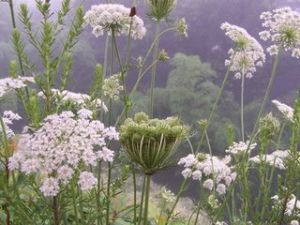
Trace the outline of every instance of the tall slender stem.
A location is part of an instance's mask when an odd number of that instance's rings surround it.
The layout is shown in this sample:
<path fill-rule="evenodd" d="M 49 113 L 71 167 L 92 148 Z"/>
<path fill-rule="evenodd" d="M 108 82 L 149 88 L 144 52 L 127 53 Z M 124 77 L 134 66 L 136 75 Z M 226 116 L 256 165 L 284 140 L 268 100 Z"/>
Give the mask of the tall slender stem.
<path fill-rule="evenodd" d="M 97 219 L 97 225 L 102 225 L 102 208 L 100 200 L 101 196 L 101 162 L 98 163 L 97 173 L 97 177 L 98 183 L 97 183 L 96 200 L 98 214 Z"/>
<path fill-rule="evenodd" d="M 76 199 L 76 189 L 75 185 L 76 185 L 74 181 L 73 180 L 71 185 L 72 187 L 72 200 L 73 208 L 74 212 L 75 220 L 76 225 L 79 225 L 79 221 L 77 208 Z"/>
<path fill-rule="evenodd" d="M 108 171 L 107 186 L 107 191 L 106 195 L 107 195 L 106 199 L 107 197 L 106 202 L 106 225 L 107 225 L 111 224 L 109 223 L 110 211 L 110 187 L 111 183 L 110 185 L 111 181 L 111 165 L 112 164 L 108 163 Z"/>
<path fill-rule="evenodd" d="M 242 139 L 243 143 L 245 141 L 245 137 L 244 122 L 244 93 L 245 79 L 245 75 L 246 74 L 242 73 L 241 84 L 241 110 L 240 115 L 241 113 L 240 117 L 241 121 L 240 120 L 241 124 L 241 129 Z"/>
<path fill-rule="evenodd" d="M 264 98 L 259 111 L 256 121 L 251 134 L 248 146 L 248 150 L 254 139 L 255 134 L 259 124 L 259 121 L 261 117 L 264 112 L 265 107 L 268 100 L 270 96 L 270 95 L 273 85 L 275 78 L 278 65 L 279 64 L 280 54 L 281 51 L 279 51 L 279 52 L 276 56 L 273 66 L 271 75 L 267 88 Z"/>
<path fill-rule="evenodd" d="M 136 178 L 136 174 L 135 169 L 133 164 L 133 169 L 132 173 L 133 177 L 133 190 L 134 188 L 133 192 L 135 193 L 133 193 L 134 197 L 133 195 L 134 201 L 134 216 L 133 221 L 134 225 L 136 225 L 137 217 L 137 189 Z"/>
<path fill-rule="evenodd" d="M 59 225 L 60 221 L 59 223 L 59 203 L 58 196 L 54 196 L 53 199 L 53 224 L 55 225 Z"/>
<path fill-rule="evenodd" d="M 144 199 L 145 192 L 146 182 L 146 177 L 144 176 L 143 180 L 143 184 L 141 198 L 140 203 L 139 214 L 139 218 L 138 225 L 140 225 L 142 221 L 142 215 L 143 211 Z"/>
<path fill-rule="evenodd" d="M 153 117 L 154 109 L 154 89 L 156 81 L 157 64 L 155 64 L 152 68 L 151 74 L 150 99 L 149 115 L 152 117 Z M 154 46 L 153 57 L 153 62 L 157 60 L 158 55 L 159 45 L 160 40 L 161 39 L 157 38 Z M 156 26 L 155 38 L 158 37 L 159 37 L 160 29 L 160 21 L 157 21 Z"/>
<path fill-rule="evenodd" d="M 265 107 L 270 95 L 272 89 L 276 74 L 277 69 L 279 62 L 281 49 L 280 47 L 279 53 L 276 55 L 275 60 L 273 65 L 270 79 L 268 84 L 267 89 L 262 102 L 255 124 L 253 128 L 247 148 L 247 152 L 249 151 L 250 147 L 254 140 L 256 135 L 255 135 L 258 128 L 259 122 L 260 119 L 264 112 Z M 246 160 L 246 165 L 244 165 L 241 176 L 242 176 L 243 183 L 242 181 L 242 187 L 244 191 L 244 213 L 245 217 L 248 214 L 249 210 L 249 205 L 250 197 L 248 181 L 248 168 L 249 160 Z"/>
<path fill-rule="evenodd" d="M 148 215 L 149 201 L 150 191 L 151 175 L 146 174 L 145 176 L 146 179 L 145 194 L 144 211 L 143 225 L 147 225 L 148 223 Z"/>
<path fill-rule="evenodd" d="M 108 35 L 106 37 L 105 46 L 104 55 L 103 70 L 103 77 L 106 78 L 107 74 L 108 57 L 109 39 L 110 39 Z"/>
<path fill-rule="evenodd" d="M 197 147 L 196 152 L 199 152 L 201 146 L 205 137 L 205 133 L 209 126 L 215 112 L 219 103 L 220 99 L 222 95 L 226 84 L 230 73 L 231 65 L 232 67 L 232 61 L 231 63 L 228 67 L 226 72 L 222 83 L 216 99 L 213 106 L 208 118 L 207 123 L 203 131 L 199 142 Z"/>
<path fill-rule="evenodd" d="M 165 225 L 168 225 L 169 221 L 171 218 L 174 211 L 181 196 L 186 187 L 187 183 L 188 180 L 186 178 L 181 184 L 180 188 L 176 196 L 176 199 L 168 215 L 166 220 Z"/>
<path fill-rule="evenodd" d="M 10 11 L 12 23 L 13 29 L 14 29 L 18 28 L 16 26 L 16 21 L 15 17 L 14 8 L 13 0 L 10 0 L 8 1 L 9 5 Z M 18 53 L 17 55 L 19 64 L 22 76 L 26 75 L 25 74 L 23 64 L 22 58 Z"/>

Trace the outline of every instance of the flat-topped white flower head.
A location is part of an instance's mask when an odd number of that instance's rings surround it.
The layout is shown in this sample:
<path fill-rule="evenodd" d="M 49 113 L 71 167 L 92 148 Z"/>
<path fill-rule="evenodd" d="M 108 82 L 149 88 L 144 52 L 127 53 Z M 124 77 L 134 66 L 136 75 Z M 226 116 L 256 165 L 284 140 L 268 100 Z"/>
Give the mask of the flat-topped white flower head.
<path fill-rule="evenodd" d="M 15 135 L 14 131 L 9 127 L 12 125 L 13 125 L 13 121 L 21 120 L 22 119 L 18 114 L 11 111 L 4 111 L 2 117 L 0 114 L 3 124 L 0 124 L 0 136 L 5 134 L 7 139 L 14 137 L 12 136 L 16 136 Z"/>
<path fill-rule="evenodd" d="M 196 157 L 194 154 L 190 154 L 185 157 L 181 158 L 178 163 L 178 164 L 183 166 L 185 168 L 182 172 L 182 174 L 185 179 L 189 178 L 200 181 L 204 180 L 203 185 L 204 188 L 210 191 L 215 187 L 218 194 L 223 196 L 226 192 L 226 187 L 230 185 L 236 178 L 236 174 L 228 164 L 229 164 L 231 160 L 230 156 L 226 156 L 225 158 L 221 159 L 215 156 L 211 156 L 208 154 L 198 154 Z"/>
<path fill-rule="evenodd" d="M 289 156 L 289 151 L 287 150 L 276 150 L 270 154 L 266 154 L 261 156 L 257 156 L 259 155 L 250 158 L 249 160 L 254 163 L 261 164 L 261 163 L 266 164 L 273 167 L 277 168 L 281 170 L 285 170 L 286 168 L 286 160 Z"/>
<path fill-rule="evenodd" d="M 71 102 L 72 102 L 76 104 L 81 108 L 86 109 L 84 108 L 89 108 L 89 106 L 92 106 L 100 110 L 103 110 L 104 112 L 108 112 L 108 109 L 104 102 L 100 99 L 96 98 L 97 99 L 92 99 L 90 95 L 81 93 L 77 93 L 66 90 L 61 91 L 57 89 L 51 89 L 51 91 L 54 97 L 55 97 L 55 101 L 60 103 Z M 39 92 L 38 94 L 39 96 L 44 98 L 45 96 L 43 92 Z"/>
<path fill-rule="evenodd" d="M 103 88 L 103 92 L 104 96 L 105 96 L 112 100 L 118 100 L 120 95 L 120 92 L 124 90 L 124 88 L 120 81 L 120 74 L 116 74 L 109 77 L 104 80 Z"/>
<path fill-rule="evenodd" d="M 35 83 L 35 81 L 33 77 L 25 77 L 9 78 L 10 77 L 6 78 L 0 79 L 0 98 L 9 92 L 9 91 L 26 87 L 28 83 Z"/>
<path fill-rule="evenodd" d="M 102 36 L 106 32 L 111 35 L 112 29 L 118 35 L 129 35 L 129 31 L 134 39 L 141 39 L 145 36 L 146 32 L 146 27 L 145 29 L 144 23 L 142 19 L 136 15 L 131 15 L 131 9 L 124 6 L 120 4 L 100 4 L 98 5 L 93 5 L 89 11 L 87 11 L 84 17 L 86 24 L 89 24 L 93 29 L 93 34 L 97 37 Z"/>
<path fill-rule="evenodd" d="M 294 109 L 287 105 L 277 100 L 272 100 L 272 102 L 283 115 L 288 121 L 293 122 L 294 113 Z"/>
<path fill-rule="evenodd" d="M 233 155 L 246 153 L 247 152 L 251 152 L 254 148 L 255 150 L 255 148 L 257 144 L 256 143 L 252 143 L 249 147 L 249 141 L 244 142 L 242 141 L 241 141 L 237 143 L 236 142 L 232 142 L 234 143 L 227 149 L 224 151 L 227 153 L 233 154 Z"/>
<path fill-rule="evenodd" d="M 221 29 L 224 30 L 226 35 L 233 41 L 235 46 L 229 50 L 228 55 L 229 53 L 229 58 L 225 62 L 225 66 L 230 66 L 230 70 L 235 73 L 235 79 L 240 79 L 242 75 L 248 78 L 252 78 L 254 73 L 255 73 L 258 66 L 261 67 L 265 61 L 265 54 L 263 49 L 259 42 L 248 33 L 245 29 L 235 25 L 226 22 L 221 25 Z"/>
<path fill-rule="evenodd" d="M 25 133 L 21 135 L 18 143 L 17 150 L 9 160 L 9 169 L 12 170 L 18 169 L 27 174 L 35 173 L 41 175 L 43 184 L 40 189 L 45 196 L 54 196 L 58 193 L 57 189 L 57 185 L 67 185 L 77 170 L 79 173 L 86 168 L 96 166 L 98 161 L 112 162 L 114 154 L 114 152 L 106 147 L 107 142 L 113 140 L 118 140 L 119 136 L 114 127 L 106 128 L 102 122 L 90 119 L 91 112 L 86 111 L 80 111 L 79 117 L 69 111 L 65 111 L 60 114 L 51 115 L 45 118 L 40 128 L 35 133 Z M 80 178 L 80 185 L 83 190 L 89 190 L 89 186 L 86 182 L 91 181 L 94 185 L 94 179 L 84 173 Z"/>
<path fill-rule="evenodd" d="M 260 16 L 261 20 L 263 20 L 262 26 L 266 29 L 260 32 L 261 39 L 266 41 L 270 40 L 274 43 L 267 50 L 270 55 L 277 55 L 280 48 L 286 51 L 291 51 L 292 57 L 300 58 L 300 13 L 291 9 L 290 7 L 282 7 L 284 8 L 279 8 L 272 11 L 263 12 Z"/>

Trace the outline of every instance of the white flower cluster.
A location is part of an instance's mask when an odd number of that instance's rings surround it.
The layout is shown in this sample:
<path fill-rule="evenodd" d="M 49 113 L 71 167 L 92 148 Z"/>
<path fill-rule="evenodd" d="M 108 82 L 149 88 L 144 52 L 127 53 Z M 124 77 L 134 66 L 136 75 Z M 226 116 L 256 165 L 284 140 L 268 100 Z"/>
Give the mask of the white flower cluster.
<path fill-rule="evenodd" d="M 217 158 L 219 157 L 211 156 L 208 154 L 202 155 L 204 154 L 198 154 L 196 157 L 194 154 L 190 154 L 185 157 L 180 159 L 178 163 L 179 165 L 183 165 L 185 169 L 182 171 L 182 175 L 183 175 L 185 179 L 192 177 L 193 181 L 194 180 L 202 181 L 202 178 L 205 177 L 205 181 L 203 183 L 203 187 L 211 191 L 212 191 L 215 186 L 216 192 L 220 195 L 226 194 L 226 187 L 230 185 L 235 179 L 237 174 L 234 172 L 232 170 L 228 165 L 231 161 L 231 157 L 227 156 L 222 159 Z"/>
<path fill-rule="evenodd" d="M 280 102 L 281 101 L 276 100 L 272 100 L 272 102 L 277 108 L 284 116 L 286 120 L 293 122 L 294 113 L 294 109 L 287 105 Z"/>
<path fill-rule="evenodd" d="M 124 6 L 120 4 L 100 4 L 98 5 L 93 5 L 89 11 L 87 11 L 84 17 L 85 22 L 90 25 L 93 29 L 93 34 L 97 37 L 102 36 L 106 32 L 110 35 L 113 29 L 119 35 L 129 35 L 129 31 L 134 39 L 141 39 L 145 36 L 146 32 L 146 28 L 145 28 L 143 20 L 139 17 L 135 15 L 130 16 L 131 9 Z M 129 30 L 131 26 L 131 31 Z"/>
<path fill-rule="evenodd" d="M 59 102 L 73 102 L 77 104 L 82 108 L 88 108 L 89 106 L 93 106 L 97 108 L 101 109 L 105 112 L 108 112 L 108 109 L 104 102 L 103 103 L 100 99 L 96 99 L 92 100 L 90 95 L 79 93 L 77 93 L 65 90 L 61 91 L 57 89 L 51 89 L 51 91 L 56 98 L 55 100 Z M 38 94 L 40 97 L 44 97 L 45 96 L 43 92 L 39 92 Z"/>
<path fill-rule="evenodd" d="M 0 98 L 10 91 L 16 89 L 18 89 L 23 88 L 27 86 L 27 83 L 35 83 L 34 78 L 32 77 L 19 77 L 17 78 L 6 78 L 0 79 Z"/>
<path fill-rule="evenodd" d="M 56 114 L 46 117 L 41 126 L 34 134 L 26 133 L 22 134 L 18 143 L 17 150 L 13 156 L 9 160 L 9 166 L 10 170 L 14 170 L 18 169 L 27 174 L 36 173 L 40 175 L 43 182 L 40 189 L 45 196 L 56 196 L 59 191 L 59 186 L 62 184 L 67 185 L 74 176 L 75 172 L 80 172 L 79 183 L 80 187 L 85 191 L 91 189 L 95 184 L 95 180 L 90 173 L 82 171 L 86 167 L 96 166 L 97 162 L 101 160 L 109 162 L 113 161 L 114 152 L 107 148 L 106 142 L 112 140 L 118 140 L 119 136 L 114 127 L 110 127 L 106 128 L 100 121 L 94 120 L 90 120 L 87 116 L 92 113 L 87 113 L 87 109 L 81 109 L 77 118 L 71 111 L 65 111 L 60 114 Z"/>
<path fill-rule="evenodd" d="M 176 196 L 175 195 L 172 191 L 168 189 L 164 186 L 160 189 L 160 198 L 162 199 L 166 202 L 172 203 L 173 202 L 176 200 Z"/>
<path fill-rule="evenodd" d="M 176 25 L 177 31 L 179 35 L 184 37 L 188 37 L 188 26 L 186 22 L 185 18 L 180 18 L 182 19 L 177 20 Z"/>
<path fill-rule="evenodd" d="M 265 54 L 263 49 L 259 42 L 254 38 L 244 29 L 238 26 L 230 24 L 226 22 L 221 25 L 221 29 L 225 31 L 225 34 L 235 43 L 235 48 L 231 48 L 228 53 L 230 58 L 224 61 L 226 66 L 231 66 L 230 69 L 233 72 L 235 72 L 235 78 L 240 80 L 242 75 L 248 78 L 252 78 L 254 73 L 256 72 L 256 66 L 262 66 L 265 61 Z"/>
<path fill-rule="evenodd" d="M 240 143 L 233 142 L 232 146 L 231 146 L 226 150 L 224 151 L 227 153 L 234 154 L 232 155 L 242 154 L 246 152 L 251 152 L 254 148 L 255 150 L 255 148 L 257 144 L 255 143 L 253 143 L 249 146 L 249 142 L 249 141 L 244 142 L 242 141 L 238 142 Z M 249 149 L 248 150 L 248 145 L 249 147 Z"/>
<path fill-rule="evenodd" d="M 15 135 L 13 131 L 10 127 L 13 123 L 13 121 L 22 119 L 18 114 L 14 113 L 11 111 L 4 111 L 2 118 L 4 128 L 0 123 L 0 134 L 1 136 L 4 132 L 3 131 L 3 127 L 6 135 L 6 136 L 8 139 L 14 137 L 12 136 L 16 136 Z"/>
<path fill-rule="evenodd" d="M 118 100 L 119 98 L 120 92 L 124 90 L 123 86 L 120 83 L 120 74 L 115 74 L 104 80 L 103 89 L 103 94 L 109 98 L 113 100 Z"/>
<path fill-rule="evenodd" d="M 283 48 L 286 51 L 292 51 L 292 57 L 300 58 L 300 12 L 294 11 L 288 7 L 284 7 L 282 8 L 276 9 L 272 11 L 263 12 L 260 17 L 263 21 L 262 26 L 267 29 L 259 33 L 261 39 L 266 41 L 270 39 L 274 43 L 267 50 L 270 55 L 277 55 L 279 51 L 279 48 Z"/>
<path fill-rule="evenodd" d="M 300 202 L 294 194 L 291 194 L 291 195 L 288 200 L 285 207 L 285 215 L 289 216 L 294 215 L 300 219 Z M 284 200 L 280 199 L 278 195 L 276 195 L 270 198 L 274 201 L 274 205 L 275 207 L 279 206 L 281 209 L 282 204 Z"/>
<path fill-rule="evenodd" d="M 251 162 L 258 163 L 264 163 L 269 164 L 269 165 L 279 169 L 282 170 L 286 169 L 285 160 L 289 155 L 289 151 L 287 150 L 276 150 L 270 154 L 266 154 L 261 156 L 258 155 L 253 157 L 249 159 Z"/>
<path fill-rule="evenodd" d="M 299 225 L 299 222 L 296 220 L 292 220 L 290 223 L 290 225 Z"/>

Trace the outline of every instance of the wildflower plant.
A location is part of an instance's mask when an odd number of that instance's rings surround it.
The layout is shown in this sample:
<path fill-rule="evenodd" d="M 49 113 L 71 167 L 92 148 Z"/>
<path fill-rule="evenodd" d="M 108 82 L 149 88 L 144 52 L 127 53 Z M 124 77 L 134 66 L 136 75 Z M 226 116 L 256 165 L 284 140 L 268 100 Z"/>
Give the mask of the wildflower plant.
<path fill-rule="evenodd" d="M 170 158 L 175 152 L 181 140 L 187 135 L 188 129 L 177 117 L 170 117 L 163 120 L 155 119 L 151 119 L 144 113 L 136 113 L 133 119 L 129 118 L 125 120 L 124 124 L 120 127 L 120 141 L 131 160 L 141 166 L 145 174 L 152 174 L 168 165 Z"/>
<path fill-rule="evenodd" d="M 91 120 L 91 112 L 85 109 L 78 111 L 78 117 L 69 111 L 65 111 L 58 115 L 51 115 L 45 118 L 40 128 L 34 134 L 26 133 L 21 135 L 18 146 L 18 151 L 9 159 L 9 166 L 10 170 L 19 170 L 26 174 L 30 174 L 35 173 L 39 175 L 42 184 L 40 189 L 45 196 L 56 196 L 60 191 L 59 185 L 67 185 L 73 177 L 79 174 L 79 183 L 84 191 L 89 190 L 96 185 L 94 176 L 90 173 L 84 172 L 87 168 L 96 166 L 98 161 L 111 162 L 113 161 L 114 152 L 107 148 L 106 142 L 112 140 L 118 140 L 118 134 L 113 127 L 105 128 L 104 124 L 99 121 Z"/>
<path fill-rule="evenodd" d="M 18 14 L 23 30 L 22 34 L 16 23 L 13 0 L 1 2 L 9 5 L 12 22 L 12 45 L 18 57 L 9 64 L 9 77 L 0 80 L 0 97 L 2 101 L 8 94 L 15 94 L 23 107 L 22 117 L 11 111 L 0 113 L 0 224 L 51 224 L 102 225 L 121 224 L 148 225 L 154 221 L 161 225 L 177 224 L 180 213 L 176 207 L 188 184 L 199 186 L 199 198 L 189 219 L 181 218 L 184 224 L 197 224 L 202 210 L 211 224 L 219 225 L 282 224 L 299 225 L 300 214 L 299 191 L 300 156 L 299 152 L 300 132 L 300 99 L 296 101 L 295 106 L 288 106 L 276 100 L 271 101 L 284 117 L 275 118 L 271 113 L 265 114 L 265 107 L 268 102 L 279 61 L 279 52 L 288 51 L 294 57 L 299 58 L 300 14 L 288 7 L 262 13 L 264 31 L 259 34 L 263 40 L 269 40 L 274 43 L 266 50 L 272 55 L 276 55 L 269 83 L 252 131 L 248 133 L 244 126 L 243 101 L 245 78 L 252 78 L 258 67 L 263 66 L 266 56 L 260 43 L 243 28 L 225 22 L 220 27 L 234 43 L 225 62 L 227 70 L 208 118 L 199 118 L 200 135 L 196 149 L 192 140 L 198 135 L 189 136 L 189 128 L 176 116 L 159 119 L 155 118 L 154 106 L 157 65 L 169 60 L 168 49 L 160 48 L 160 40 L 163 35 L 171 31 L 187 38 L 188 24 L 184 18 L 174 19 L 175 23 L 168 23 L 177 2 L 173 0 L 147 0 L 147 14 L 156 27 L 151 43 L 144 56 L 135 57 L 131 51 L 134 40 L 146 38 L 146 26 L 137 6 L 129 8 L 120 4 L 94 4 L 86 13 L 81 5 L 76 10 L 70 24 L 66 23 L 66 18 L 73 12 L 71 0 L 63 0 L 57 13 L 53 13 L 52 1 L 36 0 L 36 9 L 40 14 L 42 22 L 36 27 L 27 4 L 20 4 Z M 231 71 L 236 79 L 241 79 L 241 136 L 235 136 L 233 130 L 228 135 L 228 143 L 222 156 L 216 155 L 209 135 L 217 130 L 209 130 L 211 121 L 220 118 L 214 117 Z M 101 43 L 103 35 L 106 39 L 103 65 L 95 64 L 95 75 L 89 93 L 79 93 L 68 90 L 73 66 L 73 51 L 86 24 L 92 28 L 91 32 Z M 152 218 L 150 209 L 152 200 L 150 190 L 151 176 L 169 166 L 182 140 L 187 140 L 191 152 L 176 163 L 183 167 L 182 172 L 183 181 L 175 194 L 163 187 L 160 194 L 160 218 Z M 133 115 L 134 96 L 142 81 L 150 72 L 149 111 Z M 119 36 L 127 37 L 124 56 L 118 45 Z M 132 86 L 128 86 L 126 78 L 130 71 L 138 77 Z M 28 123 L 20 134 L 13 129 L 17 121 Z M 126 195 L 133 197 L 116 209 L 115 204 Z M 27 44 L 34 49 L 39 61 L 27 53 Z M 141 188 L 141 199 L 138 195 L 140 169 L 144 176 Z M 119 109 L 119 101 L 124 105 Z"/>
<path fill-rule="evenodd" d="M 116 35 L 127 35 L 131 34 L 134 39 L 141 39 L 145 36 L 146 32 L 146 28 L 145 28 L 143 20 L 136 15 L 130 16 L 131 9 L 119 4 L 100 4 L 98 5 L 93 5 L 89 11 L 87 11 L 84 17 L 85 23 L 90 25 L 93 29 L 93 34 L 97 37 L 102 36 L 107 31 L 110 35 L 112 32 L 116 32 Z"/>
<path fill-rule="evenodd" d="M 266 41 L 270 39 L 273 43 L 267 50 L 270 55 L 277 55 L 280 49 L 291 52 L 292 57 L 300 58 L 300 48 L 299 50 L 300 44 L 300 12 L 295 11 L 288 7 L 282 7 L 284 8 L 279 8 L 272 11 L 267 11 L 262 13 L 260 17 L 263 21 L 262 26 L 267 29 L 259 33 L 260 34 L 261 39 Z"/>

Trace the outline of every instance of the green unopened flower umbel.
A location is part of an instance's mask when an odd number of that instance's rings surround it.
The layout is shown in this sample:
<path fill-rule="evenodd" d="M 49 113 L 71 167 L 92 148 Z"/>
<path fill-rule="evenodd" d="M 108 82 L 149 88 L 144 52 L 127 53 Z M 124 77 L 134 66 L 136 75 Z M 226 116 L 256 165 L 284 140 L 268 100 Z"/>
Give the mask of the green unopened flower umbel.
<path fill-rule="evenodd" d="M 271 138 L 273 138 L 279 131 L 280 127 L 280 123 L 278 119 L 271 114 L 273 113 L 269 113 L 264 117 L 260 119 L 259 128 L 261 136 L 263 136 L 270 139 Z"/>
<path fill-rule="evenodd" d="M 149 7 L 149 11 L 148 15 L 154 19 L 158 21 L 159 21 L 169 16 L 169 15 L 175 7 L 177 1 L 175 0 L 147 0 L 148 5 Z"/>
<path fill-rule="evenodd" d="M 163 120 L 155 119 L 151 119 L 144 113 L 137 113 L 133 119 L 129 118 L 125 120 L 124 124 L 120 127 L 120 141 L 132 161 L 140 165 L 146 174 L 151 174 L 164 167 L 168 164 L 170 158 L 176 150 L 178 145 L 184 136 L 187 135 L 188 129 L 177 117 L 169 117 Z"/>

